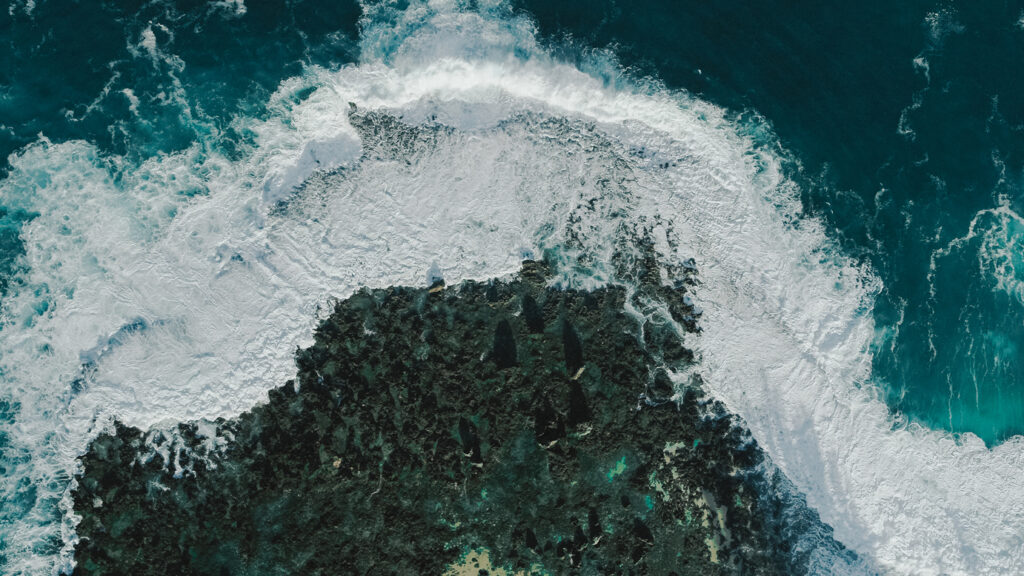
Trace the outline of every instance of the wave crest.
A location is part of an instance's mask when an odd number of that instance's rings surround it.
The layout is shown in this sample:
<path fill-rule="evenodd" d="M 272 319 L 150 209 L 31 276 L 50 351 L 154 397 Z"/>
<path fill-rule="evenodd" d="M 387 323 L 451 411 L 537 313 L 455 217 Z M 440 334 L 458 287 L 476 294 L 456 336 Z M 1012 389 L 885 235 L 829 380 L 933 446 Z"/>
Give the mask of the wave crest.
<path fill-rule="evenodd" d="M 956 437 L 895 421 L 871 384 L 869 345 L 874 332 L 870 308 L 879 283 L 870 272 L 837 254 L 818 221 L 801 218 L 797 191 L 785 175 L 785 159 L 762 122 L 739 120 L 698 99 L 638 84 L 634 90 L 613 85 L 549 56 L 536 42 L 532 26 L 497 3 L 469 12 L 450 2 L 413 3 L 401 12 L 386 4 L 366 9 L 363 64 L 334 71 L 314 69 L 279 86 L 266 120 L 237 119 L 237 125 L 256 134 L 256 145 L 239 161 L 192 149 L 136 165 L 99 155 L 85 142 L 39 143 L 14 158 L 10 177 L 0 184 L 0 201 L 41 214 L 24 231 L 28 271 L 22 288 L 5 301 L 0 366 L 19 406 L 11 440 L 24 455 L 11 478 L 26 479 L 38 495 L 5 533 L 18 560 L 13 572 L 45 571 L 56 551 L 32 552 L 57 531 L 53 512 L 87 440 L 114 415 L 133 426 L 235 414 L 262 400 L 266 390 L 293 375 L 292 351 L 310 343 L 318 307 L 363 285 L 414 284 L 440 271 L 449 281 L 513 273 L 523 255 L 570 244 L 579 251 L 576 285 L 607 280 L 612 238 L 623 223 L 652 221 L 659 254 L 667 268 L 696 260 L 703 279 L 695 298 L 704 312 L 701 336 L 694 341 L 707 388 L 743 418 L 760 444 L 845 544 L 888 570 L 912 573 L 1006 573 L 1023 567 L 1024 443 L 1013 439 L 989 451 L 975 436 Z M 5 478 L 4 499 L 28 497 Z M 63 524 L 65 544 L 73 544 L 73 517 Z"/>

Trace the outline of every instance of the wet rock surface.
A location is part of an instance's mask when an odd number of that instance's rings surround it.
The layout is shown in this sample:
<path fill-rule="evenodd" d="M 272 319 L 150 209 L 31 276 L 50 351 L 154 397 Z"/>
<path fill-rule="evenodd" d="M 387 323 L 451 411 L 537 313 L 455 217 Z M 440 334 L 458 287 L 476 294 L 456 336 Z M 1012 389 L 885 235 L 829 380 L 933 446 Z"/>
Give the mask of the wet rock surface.
<path fill-rule="evenodd" d="M 694 360 L 677 330 L 697 331 L 686 280 L 666 288 L 656 276 L 638 278 L 638 290 L 612 286 L 588 292 L 549 287 L 551 273 L 546 263 L 527 261 L 514 280 L 361 291 L 341 302 L 317 330 L 314 345 L 297 353 L 298 377 L 269 392 L 269 401 L 234 419 L 180 424 L 175 430 L 143 431 L 118 424 L 92 442 L 72 496 L 79 522 L 75 574 L 262 574 L 789 574 L 805 572 L 800 551 L 792 549 L 794 526 L 762 470 L 761 450 L 721 407 L 702 395 L 697 378 L 685 385 L 674 384 Z M 656 297 L 660 313 L 649 312 Z"/>

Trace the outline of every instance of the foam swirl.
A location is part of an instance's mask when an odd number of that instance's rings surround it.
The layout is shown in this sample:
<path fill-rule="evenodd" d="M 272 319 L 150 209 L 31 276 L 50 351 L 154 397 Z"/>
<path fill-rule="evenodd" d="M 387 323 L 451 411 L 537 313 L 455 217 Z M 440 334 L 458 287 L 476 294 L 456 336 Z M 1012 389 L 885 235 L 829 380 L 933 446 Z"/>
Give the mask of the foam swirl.
<path fill-rule="evenodd" d="M 605 280 L 611 239 L 623 222 L 656 222 L 655 237 L 664 264 L 681 265 L 695 257 L 704 281 L 695 298 L 704 311 L 701 336 L 687 345 L 700 350 L 706 386 L 747 422 L 755 437 L 845 545 L 895 573 L 998 574 L 1024 570 L 1024 443 L 1015 438 L 990 450 L 972 435 L 954 436 L 894 421 L 871 385 L 869 345 L 875 331 L 869 310 L 879 281 L 832 249 L 818 221 L 801 219 L 797 192 L 784 175 L 785 160 L 762 121 L 741 121 L 696 98 L 646 85 L 616 86 L 548 55 L 536 42 L 531 25 L 499 3 L 472 11 L 438 0 L 397 10 L 385 4 L 367 7 L 362 64 L 333 71 L 314 69 L 283 83 L 273 97 L 268 120 L 237 119 L 237 125 L 256 134 L 254 147 L 234 161 L 196 148 L 138 164 L 99 155 L 89 143 L 41 141 L 13 157 L 11 175 L 0 184 L 0 202 L 41 215 L 23 229 L 28 269 L 20 289 L 4 302 L 0 368 L 20 408 L 9 434 L 20 457 L 2 484 L 5 501 L 28 502 L 5 530 L 15 573 L 51 573 L 58 552 L 37 545 L 55 536 L 57 501 L 64 500 L 63 542 L 75 543 L 66 491 L 75 463 L 90 438 L 114 416 L 136 426 L 235 414 L 262 400 L 267 390 L 294 374 L 293 351 L 309 344 L 319 305 L 362 286 L 417 283 L 440 271 L 449 281 L 512 273 L 523 256 L 566 244 L 568 230 L 590 256 L 587 276 L 569 280 L 594 286 Z M 400 120 L 376 140 L 373 126 L 353 126 L 351 107 L 380 112 Z"/>

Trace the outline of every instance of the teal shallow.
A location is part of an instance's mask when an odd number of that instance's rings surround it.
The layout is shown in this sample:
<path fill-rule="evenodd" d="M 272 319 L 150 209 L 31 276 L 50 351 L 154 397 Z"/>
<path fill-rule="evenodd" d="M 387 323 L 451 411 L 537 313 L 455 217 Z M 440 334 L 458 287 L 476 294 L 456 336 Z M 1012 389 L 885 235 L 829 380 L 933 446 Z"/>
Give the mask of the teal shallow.
<path fill-rule="evenodd" d="M 814 2 L 673 2 L 641 0 L 634 2 L 522 2 L 523 9 L 536 16 L 543 31 L 555 42 L 567 35 L 588 46 L 611 47 L 626 65 L 738 111 L 751 110 L 764 115 L 801 166 L 807 213 L 824 218 L 832 234 L 850 254 L 869 262 L 885 285 L 874 309 L 877 332 L 873 372 L 892 410 L 933 427 L 975 433 L 991 445 L 1024 431 L 1024 357 L 1018 347 L 1024 342 L 1024 239 L 1020 217 L 1024 206 L 1024 2 Z"/>

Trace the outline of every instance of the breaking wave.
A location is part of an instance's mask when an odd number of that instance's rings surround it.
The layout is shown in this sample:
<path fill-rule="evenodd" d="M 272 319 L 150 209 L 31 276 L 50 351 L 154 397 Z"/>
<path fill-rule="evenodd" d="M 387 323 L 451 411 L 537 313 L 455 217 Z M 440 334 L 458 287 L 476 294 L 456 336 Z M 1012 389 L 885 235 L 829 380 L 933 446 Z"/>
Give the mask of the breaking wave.
<path fill-rule="evenodd" d="M 1024 444 L 1016 437 L 990 450 L 976 437 L 929 430 L 892 417 L 871 382 L 872 302 L 880 283 L 868 270 L 846 259 L 829 243 L 819 221 L 801 217 L 798 192 L 786 175 L 788 160 L 761 119 L 733 115 L 689 95 L 626 79 L 600 57 L 581 67 L 559 61 L 537 44 L 532 24 L 503 5 L 481 2 L 475 11 L 439 0 L 396 9 L 386 4 L 365 7 L 361 63 L 332 71 L 315 67 L 279 85 L 264 119 L 238 118 L 235 129 L 254 134 L 252 148 L 231 159 L 198 147 L 137 163 L 103 154 L 89 143 L 38 141 L 12 157 L 10 175 L 0 183 L 0 204 L 39 215 L 22 228 L 25 271 L 3 303 L 0 370 L 11 391 L 8 466 L 3 483 L 5 538 L 10 573 L 49 573 L 69 563 L 75 528 L 67 494 L 79 453 L 113 417 L 137 426 L 238 414 L 294 374 L 293 352 L 309 344 L 321 307 L 363 285 L 419 284 L 440 273 L 449 281 L 511 274 L 525 257 L 574 244 L 581 267 L 566 282 L 587 286 L 608 282 L 613 240 L 623 225 L 647 222 L 666 268 L 695 260 L 702 279 L 694 298 L 703 309 L 702 334 L 686 344 L 700 352 L 699 370 L 708 389 L 743 419 L 777 466 L 835 531 L 835 537 L 882 570 L 904 573 L 999 574 L 1024 569 Z"/>

